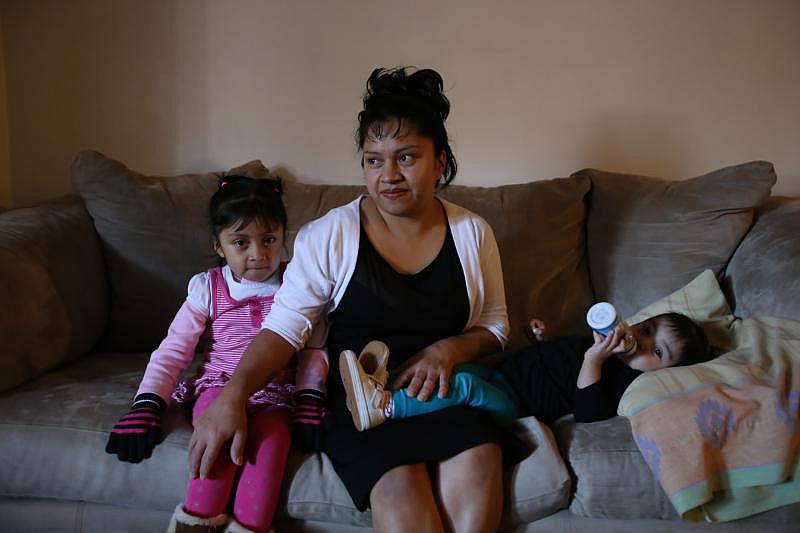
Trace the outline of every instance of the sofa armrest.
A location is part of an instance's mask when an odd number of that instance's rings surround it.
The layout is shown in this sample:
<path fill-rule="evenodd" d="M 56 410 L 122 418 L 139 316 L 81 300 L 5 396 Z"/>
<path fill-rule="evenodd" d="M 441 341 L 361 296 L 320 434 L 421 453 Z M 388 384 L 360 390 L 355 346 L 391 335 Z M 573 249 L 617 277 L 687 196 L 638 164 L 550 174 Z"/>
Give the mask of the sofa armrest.
<path fill-rule="evenodd" d="M 70 195 L 32 207 L 14 209 L 0 213 L 0 339 L 0 392 L 13 387 L 83 354 L 95 344 L 104 331 L 108 313 L 108 285 L 105 265 L 93 223 L 82 201 L 76 196 Z"/>
<path fill-rule="evenodd" d="M 772 316 L 800 320 L 800 301 L 797 297 L 800 292 L 800 232 L 800 198 L 772 197 L 756 211 L 754 223 L 738 247 L 725 270 L 722 286 L 736 316 L 745 318 L 751 316 Z"/>

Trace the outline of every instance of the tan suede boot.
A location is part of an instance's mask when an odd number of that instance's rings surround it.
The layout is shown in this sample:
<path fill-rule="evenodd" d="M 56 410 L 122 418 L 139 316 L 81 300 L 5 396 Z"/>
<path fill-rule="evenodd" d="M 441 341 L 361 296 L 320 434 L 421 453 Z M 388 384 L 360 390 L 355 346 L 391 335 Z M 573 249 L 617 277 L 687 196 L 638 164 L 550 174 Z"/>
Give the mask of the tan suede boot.
<path fill-rule="evenodd" d="M 221 514 L 210 518 L 202 518 L 191 515 L 183 510 L 183 504 L 181 503 L 176 507 L 166 533 L 223 533 L 226 527 L 231 520 L 229 516 L 225 514 Z"/>
<path fill-rule="evenodd" d="M 255 533 L 251 530 L 242 525 L 233 518 L 228 524 L 223 533 Z M 269 529 L 270 533 L 274 533 L 274 529 Z"/>

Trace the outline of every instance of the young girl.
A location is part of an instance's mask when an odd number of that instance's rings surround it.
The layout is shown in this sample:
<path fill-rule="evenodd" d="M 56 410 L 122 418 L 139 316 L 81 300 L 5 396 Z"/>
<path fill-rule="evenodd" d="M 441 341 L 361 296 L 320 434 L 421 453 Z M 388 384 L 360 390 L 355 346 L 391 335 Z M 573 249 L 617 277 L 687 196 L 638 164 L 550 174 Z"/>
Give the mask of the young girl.
<path fill-rule="evenodd" d="M 111 431 L 106 450 L 121 460 L 136 463 L 149 457 L 161 437 L 161 416 L 171 396 L 179 402 L 193 404 L 192 417 L 193 424 L 223 388 L 272 306 L 274 294 L 281 285 L 284 265 L 281 260 L 287 218 L 279 180 L 228 176 L 220 179 L 218 191 L 210 199 L 209 216 L 214 248 L 220 258 L 220 266 L 196 275 L 189 281 L 187 298 L 170 326 L 167 336 L 153 353 L 129 413 L 123 416 Z M 243 462 L 238 466 L 222 453 L 205 479 L 190 479 L 184 502 L 175 508 L 169 531 L 196 531 L 198 526 L 204 531 L 267 531 L 274 515 L 290 443 L 290 428 L 296 364 L 298 369 L 297 394 L 303 394 L 297 412 L 313 431 L 322 415 L 315 405 L 324 403 L 324 391 L 319 389 L 327 372 L 327 357 L 323 350 L 305 349 L 267 384 L 248 399 L 248 429 Z M 176 386 L 180 372 L 190 365 L 198 343 L 202 338 L 205 358 L 195 377 Z M 233 492 L 232 517 L 226 512 Z"/>
<path fill-rule="evenodd" d="M 512 354 L 501 363 L 497 370 L 478 364 L 459 364 L 451 377 L 448 394 L 444 397 L 434 396 L 425 403 L 406 395 L 403 389 L 391 392 L 382 390 L 386 383 L 379 369 L 388 357 L 381 348 L 381 342 L 372 342 L 358 358 L 351 350 L 340 354 L 340 369 L 347 393 L 347 404 L 357 429 L 364 430 L 379 425 L 389 419 L 400 419 L 423 414 L 457 405 L 468 405 L 488 412 L 501 424 L 522 416 L 534 416 L 544 423 L 550 424 L 565 414 L 574 413 L 577 422 L 590 422 L 606 419 L 615 415 L 619 401 L 628 385 L 641 373 L 667 367 L 699 363 L 713 358 L 717 353 L 699 326 L 689 318 L 679 313 L 665 313 L 631 326 L 631 333 L 637 341 L 636 352 L 624 354 L 624 340 L 619 329 L 615 329 L 606 338 L 593 331 L 593 337 L 565 337 L 545 342 L 546 328 L 541 319 L 530 320 L 532 344 Z"/>

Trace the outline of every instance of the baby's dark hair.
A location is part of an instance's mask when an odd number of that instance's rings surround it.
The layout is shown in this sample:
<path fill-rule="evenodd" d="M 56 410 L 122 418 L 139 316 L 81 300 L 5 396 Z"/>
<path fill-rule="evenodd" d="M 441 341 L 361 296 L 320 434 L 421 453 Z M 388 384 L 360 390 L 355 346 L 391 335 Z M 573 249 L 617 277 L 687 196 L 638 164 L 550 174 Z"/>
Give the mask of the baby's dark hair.
<path fill-rule="evenodd" d="M 719 350 L 710 343 L 706 334 L 698 324 L 686 315 L 675 312 L 670 312 L 653 317 L 653 320 L 665 325 L 675 333 L 676 337 L 682 344 L 681 351 L 674 366 L 686 366 L 708 361 L 719 355 Z"/>
<path fill-rule="evenodd" d="M 210 226 L 213 238 L 217 239 L 224 229 L 234 225 L 239 229 L 247 225 L 254 220 L 259 220 L 272 227 L 279 226 L 285 230 L 287 226 L 287 216 L 285 207 L 282 200 L 282 186 L 280 178 L 271 178 L 257 179 L 240 176 L 219 176 L 218 190 L 212 195 L 209 204 L 208 213 Z"/>
<path fill-rule="evenodd" d="M 455 177 L 457 170 L 457 163 L 451 149 L 445 125 L 450 109 L 450 102 L 443 93 L 443 79 L 439 73 L 431 69 L 423 69 L 409 72 L 410 67 L 399 67 L 392 69 L 377 68 L 373 70 L 366 83 L 366 91 L 363 97 L 363 109 L 358 116 L 358 126 L 355 137 L 358 148 L 362 150 L 366 139 L 372 135 L 381 138 L 385 135 L 396 135 L 406 128 L 433 141 L 436 157 L 444 151 L 445 157 L 442 186 L 449 184 Z M 395 132 L 384 131 L 384 126 L 392 122 L 396 122 Z"/>

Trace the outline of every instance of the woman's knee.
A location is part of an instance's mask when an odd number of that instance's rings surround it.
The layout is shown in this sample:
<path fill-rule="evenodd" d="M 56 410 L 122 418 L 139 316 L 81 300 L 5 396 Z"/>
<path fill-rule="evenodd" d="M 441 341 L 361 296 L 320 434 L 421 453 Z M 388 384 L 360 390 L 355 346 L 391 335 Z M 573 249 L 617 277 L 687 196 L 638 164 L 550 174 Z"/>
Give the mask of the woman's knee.
<path fill-rule="evenodd" d="M 493 478 L 500 478 L 502 474 L 502 451 L 499 445 L 495 443 L 485 443 L 469 449 L 446 461 L 442 462 L 439 469 L 440 474 L 459 483 L 466 482 L 471 479 L 480 479 L 484 483 L 491 483 Z"/>
<path fill-rule="evenodd" d="M 470 449 L 465 452 L 470 460 L 477 465 L 488 468 L 500 468 L 502 461 L 502 452 L 501 448 L 498 444 L 489 442 Z"/>
<path fill-rule="evenodd" d="M 397 467 L 384 474 L 372 489 L 370 499 L 373 517 L 373 524 L 376 530 L 385 531 L 407 531 L 413 525 L 420 531 L 441 531 L 441 521 L 427 469 L 424 463 Z"/>

